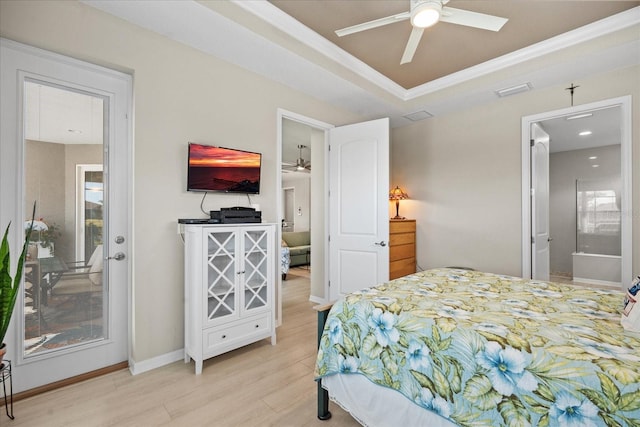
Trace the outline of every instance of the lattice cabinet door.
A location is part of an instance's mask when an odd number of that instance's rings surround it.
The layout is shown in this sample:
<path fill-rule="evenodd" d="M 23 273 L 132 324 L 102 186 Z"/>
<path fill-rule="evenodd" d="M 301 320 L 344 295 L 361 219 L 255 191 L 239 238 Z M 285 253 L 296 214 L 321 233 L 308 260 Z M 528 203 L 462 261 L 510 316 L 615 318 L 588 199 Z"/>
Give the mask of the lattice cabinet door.
<path fill-rule="evenodd" d="M 204 306 L 205 323 L 214 323 L 218 320 L 239 316 L 240 299 L 237 293 L 239 276 L 238 271 L 238 235 L 237 230 L 228 229 L 217 231 L 206 231 L 206 250 L 206 286 L 204 286 L 205 297 L 203 298 Z"/>
<path fill-rule="evenodd" d="M 243 230 L 243 253 L 241 270 L 243 279 L 242 283 L 243 289 L 243 310 L 246 312 L 255 312 L 263 310 L 271 305 L 270 279 L 272 264 L 270 256 L 272 252 L 270 249 L 272 245 L 272 227 Z"/>

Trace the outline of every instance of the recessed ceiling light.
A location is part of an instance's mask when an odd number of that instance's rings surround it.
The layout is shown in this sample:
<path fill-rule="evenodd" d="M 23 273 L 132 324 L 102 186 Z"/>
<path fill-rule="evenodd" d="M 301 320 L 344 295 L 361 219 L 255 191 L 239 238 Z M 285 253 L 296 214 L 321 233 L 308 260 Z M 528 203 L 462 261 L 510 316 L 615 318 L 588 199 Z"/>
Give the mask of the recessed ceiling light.
<path fill-rule="evenodd" d="M 593 160 L 597 159 L 597 156 L 591 156 L 590 155 L 589 160 Z"/>
<path fill-rule="evenodd" d="M 566 120 L 573 120 L 583 118 L 590 117 L 594 114 L 590 113 L 582 113 L 584 114 L 573 115 L 575 116 L 570 116 L 566 117 Z"/>
<path fill-rule="evenodd" d="M 596 168 L 600 166 L 597 164 L 592 165 L 593 168 Z"/>
<path fill-rule="evenodd" d="M 68 129 L 69 134 L 70 133 L 81 134 L 82 132 L 81 130 L 73 129 Z"/>
<path fill-rule="evenodd" d="M 579 133 L 579 136 L 587 136 L 592 134 L 592 131 L 586 130 L 587 131 L 583 131 Z"/>

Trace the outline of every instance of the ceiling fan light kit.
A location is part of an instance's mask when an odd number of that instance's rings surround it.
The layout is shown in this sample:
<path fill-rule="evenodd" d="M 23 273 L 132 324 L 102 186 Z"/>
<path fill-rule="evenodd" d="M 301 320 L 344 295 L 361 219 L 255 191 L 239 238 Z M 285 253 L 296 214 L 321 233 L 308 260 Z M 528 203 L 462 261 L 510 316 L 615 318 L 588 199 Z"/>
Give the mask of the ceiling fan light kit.
<path fill-rule="evenodd" d="M 493 31 L 499 31 L 506 22 L 506 18 L 465 10 L 445 7 L 449 0 L 410 0 L 410 10 L 394 15 L 336 30 L 335 33 L 340 37 L 409 19 L 412 26 L 412 30 L 400 63 L 404 64 L 412 61 L 425 28 L 432 26 L 439 22 L 445 22 L 458 25 Z"/>
<path fill-rule="evenodd" d="M 426 28 L 436 24 L 440 19 L 442 8 L 442 4 L 440 1 L 426 0 L 417 0 L 411 10 L 411 17 L 410 19 L 412 26 L 420 28 Z"/>

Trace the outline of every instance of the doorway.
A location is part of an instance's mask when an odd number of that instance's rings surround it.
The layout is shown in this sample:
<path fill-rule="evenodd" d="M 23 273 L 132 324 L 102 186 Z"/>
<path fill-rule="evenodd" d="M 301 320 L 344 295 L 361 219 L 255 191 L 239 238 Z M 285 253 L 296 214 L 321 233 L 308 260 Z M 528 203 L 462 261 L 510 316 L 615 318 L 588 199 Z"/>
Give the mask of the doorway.
<path fill-rule="evenodd" d="M 21 224 L 12 230 L 11 245 L 16 249 L 24 240 L 24 227 L 28 227 L 32 205 L 36 204 L 36 229 L 29 244 L 29 258 L 25 266 L 24 286 L 16 304 L 15 316 L 6 339 L 13 365 L 14 391 L 23 391 L 127 361 L 129 357 L 129 318 L 130 270 L 128 262 L 131 246 L 130 197 L 131 181 L 131 130 L 129 122 L 132 91 L 131 76 L 2 39 L 2 124 L 2 185 L 0 191 L 2 223 Z"/>
<path fill-rule="evenodd" d="M 631 179 L 631 99 L 627 96 L 525 117 L 522 120 L 522 197 L 523 214 L 522 229 L 523 277 L 544 279 L 544 274 L 553 273 L 570 276 L 579 282 L 597 285 L 620 287 L 620 284 L 630 283 L 632 275 L 632 229 L 631 214 L 632 202 Z M 547 173 L 547 180 L 552 177 L 550 196 L 546 199 L 547 213 L 551 213 L 549 238 L 552 257 L 544 273 L 543 263 L 536 259 L 537 248 L 535 232 L 540 216 L 536 204 L 535 183 L 541 181 L 539 176 L 544 168 L 534 167 L 531 142 L 534 138 L 531 130 L 543 126 L 550 135 L 550 150 L 553 162 L 561 165 L 560 172 Z M 608 276 L 592 276 L 588 271 L 594 264 L 594 255 L 598 255 L 598 262 L 603 261 L 602 267 L 595 267 L 601 273 L 609 269 Z M 570 185 L 562 184 L 562 179 L 567 180 L 566 174 L 573 170 L 577 171 L 571 177 Z M 565 133 L 575 133 L 571 143 L 562 140 Z M 596 254 L 584 253 L 587 246 L 604 253 Z M 612 159 L 615 164 L 611 167 L 604 165 L 605 158 Z M 558 197 L 561 192 L 568 193 L 562 200 Z M 582 136 L 577 135 L 582 130 Z"/>
<path fill-rule="evenodd" d="M 311 289 L 310 300 L 317 303 L 325 302 L 325 279 L 328 275 L 328 266 L 325 261 L 328 257 L 328 247 L 325 243 L 328 227 L 328 162 L 328 138 L 327 131 L 334 126 L 295 113 L 278 109 L 278 158 L 282 166 L 277 176 L 277 206 L 279 206 L 278 219 L 282 224 L 283 219 L 288 230 L 281 228 L 278 237 L 282 239 L 282 231 L 309 231 L 311 251 L 308 255 L 311 266 L 309 280 Z M 282 275 L 279 275 L 280 281 L 278 288 L 278 306 L 281 306 Z M 278 313 L 278 323 L 281 323 L 280 313 Z"/>

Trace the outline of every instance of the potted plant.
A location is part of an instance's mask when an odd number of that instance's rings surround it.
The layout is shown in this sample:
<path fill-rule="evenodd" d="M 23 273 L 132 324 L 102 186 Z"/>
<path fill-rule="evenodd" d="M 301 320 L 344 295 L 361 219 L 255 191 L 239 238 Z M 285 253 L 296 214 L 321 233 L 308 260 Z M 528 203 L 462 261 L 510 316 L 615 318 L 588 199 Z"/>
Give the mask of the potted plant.
<path fill-rule="evenodd" d="M 8 234 L 11 223 L 9 223 L 5 231 L 0 248 L 0 363 L 6 352 L 6 346 L 4 339 L 10 322 L 17 297 L 29 241 L 33 226 L 32 225 L 28 228 L 20 257 L 18 263 L 15 276 L 11 277 L 10 271 L 11 267 Z M 34 204 L 32 222 L 35 214 L 35 202 Z"/>

